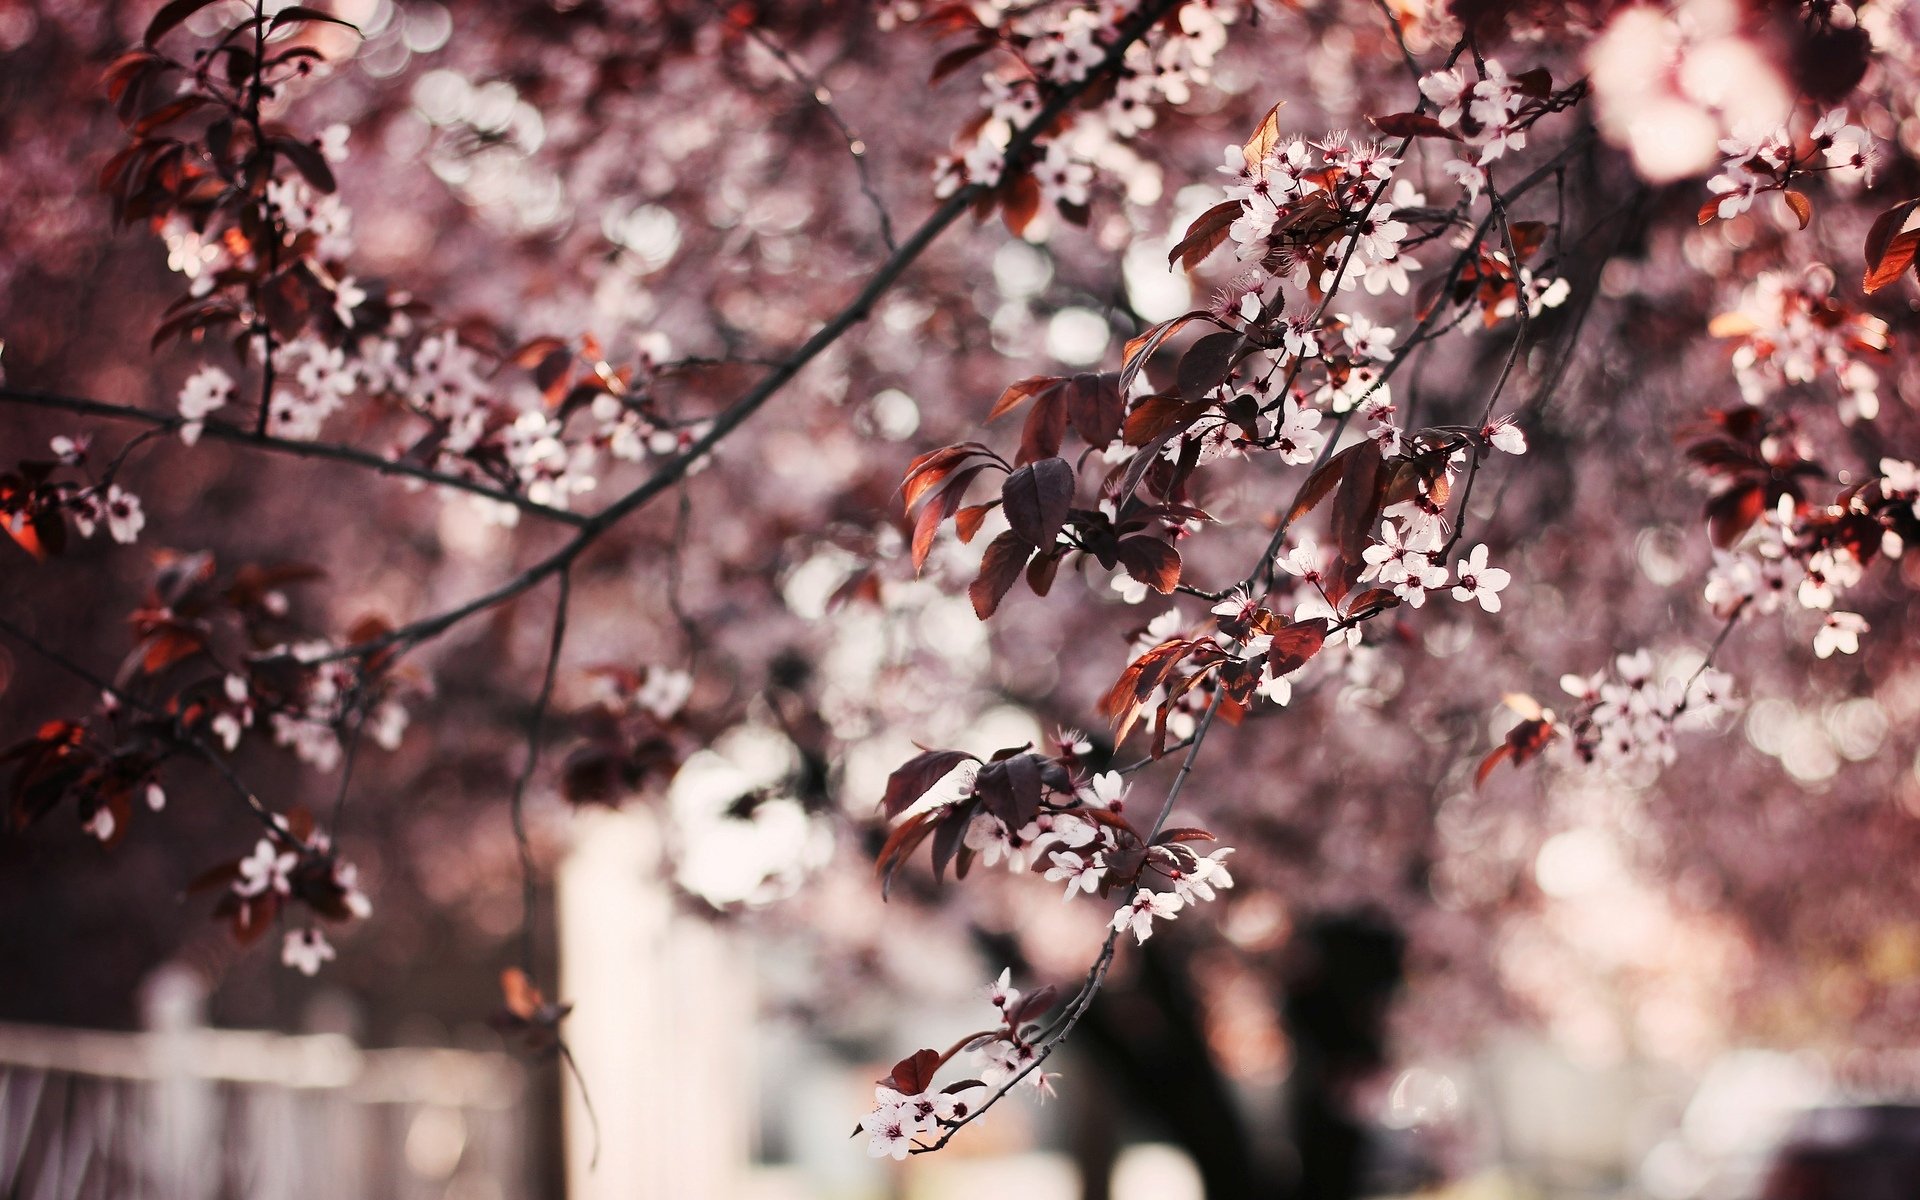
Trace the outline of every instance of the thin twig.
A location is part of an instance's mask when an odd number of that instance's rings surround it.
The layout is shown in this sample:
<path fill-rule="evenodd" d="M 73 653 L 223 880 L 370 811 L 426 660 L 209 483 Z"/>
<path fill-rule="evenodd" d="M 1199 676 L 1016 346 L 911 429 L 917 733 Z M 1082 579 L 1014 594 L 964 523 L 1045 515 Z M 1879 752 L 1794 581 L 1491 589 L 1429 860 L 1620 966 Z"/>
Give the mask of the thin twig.
<path fill-rule="evenodd" d="M 889 252 L 896 252 L 898 248 L 889 212 L 871 177 L 866 143 L 854 133 L 833 104 L 831 91 L 788 51 L 769 35 L 750 22 L 742 27 L 747 36 L 776 59 L 795 81 L 807 90 L 809 96 L 842 136 L 858 175 L 860 189 L 875 212 L 881 237 Z M 718 5 L 709 0 L 710 7 L 719 12 Z"/>
<path fill-rule="evenodd" d="M 540 759 L 545 725 L 566 635 L 571 591 L 571 572 L 563 571 L 559 574 L 558 591 L 549 647 L 541 688 L 528 722 L 526 756 L 510 797 L 510 813 L 522 877 L 521 966 L 530 976 L 534 970 L 534 935 L 537 895 L 537 874 L 525 821 L 524 802 L 527 789 Z"/>
<path fill-rule="evenodd" d="M 536 503 L 526 497 L 459 476 L 451 475 L 336 443 L 302 441 L 261 434 L 231 423 L 208 420 L 201 422 L 201 436 L 295 457 L 343 462 L 385 475 L 404 477 L 473 494 L 561 524 L 580 528 L 588 523 L 588 516 Z M 176 431 L 189 422 L 185 417 L 158 413 L 139 408 L 33 389 L 0 386 L 0 402 L 107 419 L 137 422 L 161 432 Z"/>

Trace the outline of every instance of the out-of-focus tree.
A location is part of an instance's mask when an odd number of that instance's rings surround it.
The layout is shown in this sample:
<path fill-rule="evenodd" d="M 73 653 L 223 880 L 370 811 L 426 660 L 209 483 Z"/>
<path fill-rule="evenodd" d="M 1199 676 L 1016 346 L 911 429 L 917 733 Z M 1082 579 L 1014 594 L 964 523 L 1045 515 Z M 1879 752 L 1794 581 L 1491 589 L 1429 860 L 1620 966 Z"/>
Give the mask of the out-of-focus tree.
<path fill-rule="evenodd" d="M 1007 964 L 980 1032 L 900 1060 L 862 1124 L 876 1155 L 935 1150 L 1021 1083 L 1051 1088 L 1048 1057 L 1078 1027 L 1195 1152 L 1222 1196 L 1266 1171 L 1222 1081 L 1291 1036 L 1301 1194 L 1347 1195 L 1358 1160 L 1344 1149 L 1388 1041 L 1459 1046 L 1496 1014 L 1525 1011 L 1587 1048 L 1695 1058 L 1736 1033 L 1824 1046 L 1903 1039 L 1920 1016 L 1920 933 L 1905 865 L 1920 832 L 1920 677 L 1906 600 L 1920 525 L 1913 357 L 1917 9 L 1898 1 L 1593 6 L 1197 0 L 944 4 L 262 2 L 40 3 L 0 11 L 0 312 L 4 381 L 6 894 L 23 913 L 0 937 L 40 983 L 6 1000 L 18 1015 L 117 1016 L 126 966 L 186 944 L 217 975 L 262 937 L 299 973 L 342 972 L 384 1009 L 479 958 L 505 973 L 505 994 L 464 995 L 542 1044 L 563 1045 L 566 1005 L 543 995 L 542 881 L 572 804 L 657 805 L 686 898 L 718 915 L 825 932 L 806 1005 L 857 1011 L 925 985 L 924 947 L 980 940 Z M 1245 993 L 1285 989 L 1267 1038 Z M 188 912 L 129 907 L 186 890 Z"/>

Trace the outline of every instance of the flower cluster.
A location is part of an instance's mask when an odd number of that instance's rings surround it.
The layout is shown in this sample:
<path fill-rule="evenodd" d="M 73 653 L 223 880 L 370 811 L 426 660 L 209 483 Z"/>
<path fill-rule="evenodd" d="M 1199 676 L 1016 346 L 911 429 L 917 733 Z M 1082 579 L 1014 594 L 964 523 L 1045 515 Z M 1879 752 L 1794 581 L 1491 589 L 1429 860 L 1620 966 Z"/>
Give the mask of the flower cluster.
<path fill-rule="evenodd" d="M 328 836 L 302 828 L 306 824 L 275 816 L 271 835 L 259 839 L 250 855 L 207 873 L 203 881 L 228 880 L 215 917 L 230 921 L 239 940 L 253 941 L 296 901 L 316 917 L 334 923 L 366 919 L 372 912 L 370 901 L 360 889 L 357 868 L 334 853 Z M 316 974 L 322 964 L 335 958 L 335 951 L 318 925 L 308 924 L 287 930 L 282 939 L 282 963 L 309 976 Z"/>
<path fill-rule="evenodd" d="M 1784 125 L 1758 130 L 1743 128 L 1718 143 L 1725 158 L 1721 171 L 1707 181 L 1708 190 L 1716 196 L 1701 209 L 1703 217 L 1731 218 L 1749 210 L 1759 196 L 1776 190 L 1786 195 L 1804 227 L 1811 214 L 1810 201 L 1789 189 L 1801 178 L 1815 173 L 1838 172 L 1868 181 L 1873 158 L 1872 139 L 1863 128 L 1849 123 L 1845 109 L 1833 109 L 1822 116 L 1797 145 L 1791 129 Z"/>
<path fill-rule="evenodd" d="M 1715 318 L 1710 331 L 1733 342 L 1732 365 L 1743 396 L 1750 404 L 1763 405 L 1786 389 L 1826 380 L 1836 396 L 1840 418 L 1847 423 L 1875 418 L 1879 410 L 1880 375 L 1873 364 L 1884 359 L 1891 343 L 1886 322 L 1834 296 L 1835 278 L 1831 268 L 1819 263 L 1799 272 L 1763 271 L 1743 294 L 1737 307 Z"/>
<path fill-rule="evenodd" d="M 1158 21 L 1123 51 L 1109 87 L 1073 114 L 1071 124 L 1037 143 L 1032 167 L 1008 175 L 1006 153 L 1016 134 L 1031 125 L 1059 89 L 1084 85 L 1093 69 L 1105 60 L 1140 7 L 1138 0 L 1106 0 L 1098 4 L 1047 4 L 1017 7 L 993 23 L 951 12 L 970 42 L 946 56 L 954 65 L 985 53 L 1007 58 L 984 76 L 983 112 L 934 170 L 936 194 L 945 197 L 970 184 L 999 189 L 1009 225 L 1022 230 L 1041 205 L 1055 210 L 1068 219 L 1083 224 L 1096 167 L 1125 165 L 1130 158 L 1120 143 L 1155 124 L 1158 104 L 1179 105 L 1188 101 L 1194 84 L 1204 84 L 1242 6 L 1239 2 L 1181 5 L 1177 21 Z"/>
<path fill-rule="evenodd" d="M 1660 675 L 1651 652 L 1644 649 L 1617 656 L 1611 668 L 1586 676 L 1567 674 L 1559 680 L 1563 691 L 1576 700 L 1576 708 L 1566 724 L 1567 744 L 1573 757 L 1581 763 L 1595 763 L 1625 775 L 1670 765 L 1676 759 L 1675 732 L 1708 723 L 1723 710 L 1732 684 L 1725 674 L 1703 664 L 1688 670 L 1671 669 Z M 1685 664 L 1669 663 L 1669 669 Z"/>

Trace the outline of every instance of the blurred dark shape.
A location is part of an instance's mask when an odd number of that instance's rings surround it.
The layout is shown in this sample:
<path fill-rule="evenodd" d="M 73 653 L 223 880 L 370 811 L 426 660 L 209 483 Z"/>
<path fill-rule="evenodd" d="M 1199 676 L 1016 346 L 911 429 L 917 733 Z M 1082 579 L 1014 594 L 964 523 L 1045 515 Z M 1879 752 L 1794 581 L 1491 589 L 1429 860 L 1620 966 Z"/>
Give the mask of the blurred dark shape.
<path fill-rule="evenodd" d="M 1299 1200 L 1348 1200 L 1361 1194 L 1369 1162 L 1370 1128 L 1352 1111 L 1351 1090 L 1386 1062 L 1386 1021 L 1392 999 L 1402 981 L 1405 937 L 1386 917 L 1365 910 L 1324 915 L 1303 928 L 1296 937 L 1287 969 L 1283 1019 L 1293 1045 L 1294 1067 L 1288 1081 L 1289 1133 L 1298 1153 L 1299 1173 L 1294 1195 Z"/>
<path fill-rule="evenodd" d="M 1920 1106 L 1891 1104 L 1818 1109 L 1804 1115 L 1794 1126 L 1772 1164 L 1759 1200 L 1913 1200 L 1920 1195 Z"/>

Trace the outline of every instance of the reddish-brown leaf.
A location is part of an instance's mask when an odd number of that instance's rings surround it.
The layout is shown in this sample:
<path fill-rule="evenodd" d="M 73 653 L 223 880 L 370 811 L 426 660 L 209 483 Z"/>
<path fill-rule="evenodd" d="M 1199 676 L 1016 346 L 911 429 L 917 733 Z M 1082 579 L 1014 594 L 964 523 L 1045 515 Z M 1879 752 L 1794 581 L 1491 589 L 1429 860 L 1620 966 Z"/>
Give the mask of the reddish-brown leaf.
<path fill-rule="evenodd" d="M 1378 525 L 1389 475 L 1382 457 L 1372 442 L 1361 442 L 1352 448 L 1354 456 L 1344 474 L 1332 511 L 1331 531 L 1344 559 L 1351 564 L 1358 564 Z"/>
<path fill-rule="evenodd" d="M 907 820 L 894 829 L 883 845 L 876 861 L 876 873 L 881 879 L 883 901 L 889 895 L 892 879 L 897 870 L 933 831 L 937 822 L 937 814 L 923 813 Z"/>
<path fill-rule="evenodd" d="M 1323 618 L 1285 625 L 1273 634 L 1267 658 L 1272 673 L 1276 676 L 1287 674 L 1302 667 L 1318 653 L 1324 644 L 1327 632 L 1327 623 Z"/>
<path fill-rule="evenodd" d="M 1110 444 L 1118 434 L 1126 414 L 1125 402 L 1118 383 L 1118 374 L 1110 373 L 1080 373 L 1069 380 L 1064 390 L 1068 417 L 1076 433 L 1091 447 L 1102 448 Z"/>
<path fill-rule="evenodd" d="M 1016 458 L 1017 466 L 1058 455 L 1064 438 L 1067 416 L 1065 398 L 1062 388 L 1052 388 L 1041 395 L 1030 412 L 1023 428 L 1021 442 Z"/>
<path fill-rule="evenodd" d="M 1813 206 L 1808 197 L 1797 190 L 1788 189 L 1782 192 L 1783 198 L 1795 217 L 1801 230 L 1805 230 L 1811 222 L 1813 215 Z"/>
<path fill-rule="evenodd" d="M 990 543 L 984 557 L 980 574 L 969 587 L 969 596 L 978 618 L 984 621 L 993 614 L 1033 553 L 1034 547 L 1014 532 L 1008 530 Z"/>
<path fill-rule="evenodd" d="M 197 12 L 211 4 L 214 0 L 171 0 L 152 17 L 144 33 L 144 42 L 151 47 L 162 37 Z"/>
<path fill-rule="evenodd" d="M 929 84 L 938 83 L 962 66 L 992 49 L 996 43 L 992 41 L 979 41 L 958 48 L 948 52 L 936 61 L 929 78 Z"/>
<path fill-rule="evenodd" d="M 1271 108 L 1243 145 L 1243 156 L 1246 166 L 1250 168 L 1257 166 L 1274 148 L 1282 138 L 1278 115 L 1285 102 L 1281 101 Z"/>
<path fill-rule="evenodd" d="M 1177 373 L 1177 391 L 1185 400 L 1201 400 L 1230 377 L 1243 337 L 1235 331 L 1220 331 L 1201 338 L 1193 344 L 1182 358 Z"/>
<path fill-rule="evenodd" d="M 1239 217 L 1244 208 L 1239 200 L 1218 203 L 1194 220 L 1181 240 L 1169 253 L 1169 265 L 1177 263 L 1190 272 L 1226 241 L 1232 225 Z"/>
<path fill-rule="evenodd" d="M 1032 397 L 1044 391 L 1057 387 L 1066 382 L 1063 378 L 1052 376 L 1033 376 L 1018 381 L 1008 387 L 1001 395 L 985 419 L 985 423 L 990 423 Z"/>
<path fill-rule="evenodd" d="M 1286 523 L 1290 525 L 1316 508 L 1341 480 L 1354 455 L 1361 450 L 1374 450 L 1370 443 L 1360 443 L 1336 454 L 1312 473 L 1304 483 L 1287 515 Z"/>
<path fill-rule="evenodd" d="M 1862 290 L 1870 294 L 1897 281 L 1904 272 L 1915 263 L 1916 251 L 1920 251 L 1920 230 L 1906 230 L 1892 235 L 1879 257 L 1873 260 L 1863 279 Z"/>
<path fill-rule="evenodd" d="M 897 1063 L 885 1083 L 903 1095 L 914 1096 L 926 1091 L 931 1087 L 935 1073 L 944 1060 L 935 1049 L 922 1049 Z"/>
<path fill-rule="evenodd" d="M 962 543 L 970 543 L 979 530 L 987 515 L 1001 503 L 996 499 L 981 504 L 961 509 L 955 516 L 955 527 L 957 535 Z"/>
<path fill-rule="evenodd" d="M 1462 140 L 1458 132 L 1443 125 L 1432 116 L 1413 111 L 1368 118 L 1372 124 L 1382 132 L 1390 136 L 1407 138 L 1422 137 L 1439 138 L 1456 141 Z"/>
<path fill-rule="evenodd" d="M 1123 397 L 1129 393 L 1133 380 L 1164 341 L 1194 319 L 1212 319 L 1210 314 L 1202 310 L 1196 310 L 1150 327 L 1126 343 L 1122 357 L 1122 369 L 1116 388 Z"/>
<path fill-rule="evenodd" d="M 882 803 L 884 814 L 890 820 L 910 807 L 940 779 L 964 761 L 972 760 L 974 756 L 961 751 L 945 750 L 941 751 L 925 751 L 904 763 L 890 774 Z"/>
<path fill-rule="evenodd" d="M 1041 205 L 1041 192 L 1038 182 L 1031 172 L 1022 170 L 1010 181 L 1003 183 L 1001 191 L 1003 220 L 1009 232 L 1016 237 L 1023 236 L 1027 227 L 1038 213 Z"/>
<path fill-rule="evenodd" d="M 1181 573 L 1181 559 L 1174 547 L 1153 537 L 1132 537 L 1120 542 L 1115 555 L 1132 578 L 1147 585 L 1163 595 L 1171 593 L 1179 581 Z"/>
<path fill-rule="evenodd" d="M 1074 474 L 1072 468 L 1064 459 L 1052 456 L 1020 467 L 1006 478 L 1001 490 L 1010 529 L 1033 547 L 1051 547 L 1068 516 L 1074 493 Z"/>

